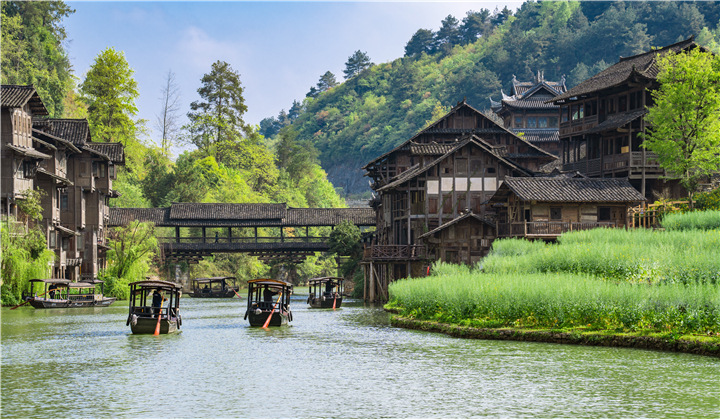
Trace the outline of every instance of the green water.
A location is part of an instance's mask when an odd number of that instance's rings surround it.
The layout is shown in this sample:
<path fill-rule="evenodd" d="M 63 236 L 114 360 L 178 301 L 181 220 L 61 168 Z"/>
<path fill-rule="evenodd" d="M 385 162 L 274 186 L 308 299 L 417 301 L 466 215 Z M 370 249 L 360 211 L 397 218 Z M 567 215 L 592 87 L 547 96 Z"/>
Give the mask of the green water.
<path fill-rule="evenodd" d="M 467 340 L 389 327 L 386 312 L 359 302 L 346 304 L 338 311 L 308 309 L 301 294 L 292 298 L 294 320 L 291 327 L 267 330 L 252 328 L 242 318 L 245 300 L 207 300 L 182 298 L 183 325 L 179 334 L 158 336 L 133 336 L 125 325 L 127 313 L 126 301 L 103 309 L 14 310 L 2 309 L 2 377 L 0 414 L 3 418 L 126 417 L 374 418 L 441 417 L 720 417 L 720 361 L 714 358 L 639 350 L 496 341 Z"/>

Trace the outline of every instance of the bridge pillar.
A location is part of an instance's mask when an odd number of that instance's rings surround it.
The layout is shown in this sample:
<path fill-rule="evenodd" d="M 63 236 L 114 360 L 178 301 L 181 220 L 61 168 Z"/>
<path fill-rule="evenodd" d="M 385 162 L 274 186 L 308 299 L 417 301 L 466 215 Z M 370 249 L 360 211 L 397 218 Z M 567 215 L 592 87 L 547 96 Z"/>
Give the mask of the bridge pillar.
<path fill-rule="evenodd" d="M 175 226 L 175 233 L 176 243 L 180 243 L 180 227 Z"/>
<path fill-rule="evenodd" d="M 204 227 L 202 227 L 202 242 L 205 243 L 206 243 L 206 228 Z"/>
<path fill-rule="evenodd" d="M 228 227 L 228 242 L 231 243 L 232 243 L 232 227 Z"/>

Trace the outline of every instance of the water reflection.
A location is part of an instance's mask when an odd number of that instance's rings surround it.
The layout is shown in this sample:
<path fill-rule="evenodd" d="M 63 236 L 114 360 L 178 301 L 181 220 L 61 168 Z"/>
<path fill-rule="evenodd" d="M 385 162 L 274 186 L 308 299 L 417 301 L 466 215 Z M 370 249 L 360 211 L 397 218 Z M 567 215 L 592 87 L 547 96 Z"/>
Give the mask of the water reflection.
<path fill-rule="evenodd" d="M 255 417 L 444 417 L 551 416 L 555 417 L 652 416 L 716 417 L 720 408 L 718 359 L 637 350 L 491 341 L 473 341 L 389 327 L 387 314 L 380 307 L 347 300 L 339 310 L 307 309 L 304 293 L 297 293 L 292 300 L 294 319 L 290 327 L 265 330 L 251 327 L 243 319 L 245 300 L 182 300 L 183 325 L 180 334 L 158 336 L 132 335 L 126 325 L 127 307 L 121 303 L 106 309 L 2 310 L 2 417 Z"/>

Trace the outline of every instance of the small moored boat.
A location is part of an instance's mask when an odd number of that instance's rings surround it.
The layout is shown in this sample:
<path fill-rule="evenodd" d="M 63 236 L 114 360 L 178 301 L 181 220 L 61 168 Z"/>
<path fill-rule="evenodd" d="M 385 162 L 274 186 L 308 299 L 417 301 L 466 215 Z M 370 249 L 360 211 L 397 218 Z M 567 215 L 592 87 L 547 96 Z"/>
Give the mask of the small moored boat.
<path fill-rule="evenodd" d="M 233 298 L 239 289 L 238 287 L 232 287 L 227 284 L 231 279 L 235 284 L 236 277 L 212 277 L 210 278 L 199 278 L 192 280 L 192 291 L 187 294 L 194 298 Z"/>
<path fill-rule="evenodd" d="M 289 307 L 290 297 L 293 289 L 293 285 L 284 281 L 272 279 L 256 279 L 248 281 L 248 297 L 247 308 L 244 319 L 249 319 L 250 325 L 254 327 L 263 326 L 270 315 L 269 326 L 280 326 L 287 325 L 292 319 L 292 314 Z"/>
<path fill-rule="evenodd" d="M 154 334 L 158 321 L 159 315 L 160 334 L 167 334 L 175 332 L 180 328 L 182 321 L 179 310 L 179 303 L 181 295 L 181 285 L 172 282 L 156 280 L 147 280 L 130 283 L 129 314 L 126 325 L 130 325 L 133 334 Z"/>
<path fill-rule="evenodd" d="M 72 282 L 66 279 L 33 279 L 29 281 L 30 288 L 25 298 L 29 304 L 38 309 L 57 308 L 107 307 L 117 300 L 113 298 L 104 297 L 103 293 L 104 289 L 104 281 L 95 279 L 78 282 Z M 35 284 L 43 284 L 43 293 L 38 297 L 35 291 Z M 99 284 L 100 292 L 96 294 L 96 289 Z"/>
<path fill-rule="evenodd" d="M 319 278 L 314 278 L 308 281 L 309 289 L 309 295 L 307 301 L 310 306 L 314 308 L 340 308 L 342 301 L 342 295 L 344 291 L 344 278 L 336 277 L 323 277 Z"/>

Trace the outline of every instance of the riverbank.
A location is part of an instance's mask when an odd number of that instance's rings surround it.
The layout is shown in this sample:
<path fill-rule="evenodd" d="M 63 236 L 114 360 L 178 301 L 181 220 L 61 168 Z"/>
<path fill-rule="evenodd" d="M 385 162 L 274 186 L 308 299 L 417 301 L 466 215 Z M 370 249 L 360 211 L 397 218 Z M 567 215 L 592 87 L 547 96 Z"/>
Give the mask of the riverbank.
<path fill-rule="evenodd" d="M 406 318 L 394 314 L 389 321 L 394 327 L 440 333 L 459 338 L 472 339 L 501 340 L 550 343 L 590 346 L 618 347 L 686 353 L 720 358 L 720 338 L 703 338 L 703 340 L 689 340 L 681 338 L 646 336 L 635 334 L 615 334 L 604 332 L 574 330 L 576 331 L 545 329 L 495 328 L 481 328 Z"/>

